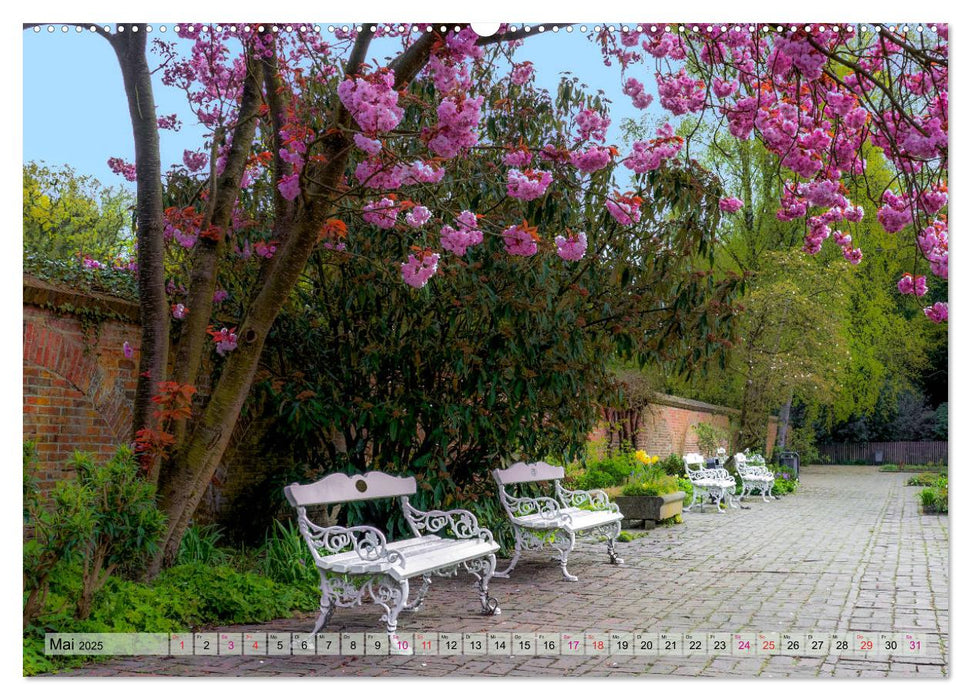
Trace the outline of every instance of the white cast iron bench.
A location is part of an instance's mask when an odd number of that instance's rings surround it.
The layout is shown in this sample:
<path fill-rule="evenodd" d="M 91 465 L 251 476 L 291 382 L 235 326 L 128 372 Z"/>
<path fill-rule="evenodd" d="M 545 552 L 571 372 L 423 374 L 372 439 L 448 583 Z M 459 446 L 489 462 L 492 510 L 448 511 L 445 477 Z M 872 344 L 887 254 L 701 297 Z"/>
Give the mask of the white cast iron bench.
<path fill-rule="evenodd" d="M 683 457 L 685 468 L 686 477 L 691 481 L 693 489 L 692 501 L 683 511 L 689 511 L 697 502 L 703 511 L 706 500 L 710 497 L 714 500 L 717 512 L 724 512 L 720 506 L 724 500 L 730 507 L 738 507 L 733 498 L 737 482 L 725 468 L 708 468 L 702 455 L 698 453 L 689 453 Z"/>
<path fill-rule="evenodd" d="M 747 455 L 743 453 L 736 453 L 734 459 L 736 470 L 742 482 L 742 492 L 740 500 L 753 492 L 760 492 L 765 503 L 774 498 L 771 494 L 775 479 L 774 475 L 765 465 L 764 458 L 760 455 Z"/>
<path fill-rule="evenodd" d="M 607 551 L 612 564 L 623 564 L 615 552 L 615 541 L 621 530 L 622 514 L 616 504 L 610 502 L 605 492 L 599 490 L 587 491 L 572 491 L 563 488 L 560 483 L 565 474 L 564 468 L 541 462 L 527 464 L 519 461 L 505 469 L 497 469 L 492 472 L 496 482 L 501 502 L 510 520 L 515 536 L 515 552 L 510 564 L 504 571 L 495 573 L 497 577 L 507 578 L 517 563 L 523 550 L 537 550 L 548 544 L 560 554 L 559 559 L 564 580 L 577 582 L 578 578 L 567 571 L 568 556 L 574 547 L 577 537 L 607 536 Z M 556 498 L 516 496 L 509 492 L 506 487 L 518 484 L 539 482 L 553 480 Z"/>
<path fill-rule="evenodd" d="M 410 505 L 408 497 L 417 491 L 415 477 L 400 477 L 377 472 L 360 475 L 331 474 L 309 485 L 291 484 L 284 489 L 287 500 L 297 509 L 299 529 L 310 550 L 320 575 L 320 613 L 311 634 L 315 634 L 327 623 L 335 608 L 364 604 L 366 598 L 382 606 L 386 612 L 380 619 L 386 623 L 389 634 L 396 633 L 398 614 L 403 610 L 417 610 L 424 599 L 433 575 L 454 576 L 461 566 L 474 576 L 483 614 L 499 614 L 499 607 L 488 596 L 488 584 L 495 570 L 497 545 L 490 530 L 479 527 L 476 517 L 468 510 L 420 511 Z M 365 525 L 321 527 L 307 517 L 307 507 L 398 497 L 404 515 L 415 537 L 390 543 L 379 528 Z M 414 602 L 408 602 L 410 580 L 420 576 L 422 583 Z"/>

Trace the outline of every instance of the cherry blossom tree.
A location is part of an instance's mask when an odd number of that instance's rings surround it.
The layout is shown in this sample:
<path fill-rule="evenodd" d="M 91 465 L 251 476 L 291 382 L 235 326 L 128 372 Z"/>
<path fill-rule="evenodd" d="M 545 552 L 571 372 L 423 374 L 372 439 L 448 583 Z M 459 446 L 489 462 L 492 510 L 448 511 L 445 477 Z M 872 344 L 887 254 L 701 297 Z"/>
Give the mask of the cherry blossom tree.
<path fill-rule="evenodd" d="M 182 115 L 156 115 L 144 25 L 124 25 L 103 34 L 118 55 L 130 108 L 137 162 L 109 161 L 113 170 L 137 183 L 139 287 L 143 326 L 134 435 L 149 477 L 157 482 L 161 506 L 169 517 L 163 549 L 150 574 L 172 557 L 224 453 L 256 372 L 266 337 L 316 249 L 344 254 L 346 236 L 410 234 L 415 239 L 406 259 L 382 262 L 417 293 L 489 236 L 500 237 L 508 256 L 554 255 L 562 265 L 583 264 L 592 231 L 556 230 L 545 202 L 588 209 L 612 226 L 638 227 L 657 172 L 690 166 L 690 143 L 668 122 L 624 152 L 606 141 L 611 118 L 604 102 L 590 99 L 559 120 L 537 110 L 533 65 L 516 59 L 515 48 L 538 30 L 504 26 L 492 37 L 480 37 L 467 26 L 365 25 L 325 38 L 310 25 L 179 25 L 177 35 L 192 44 L 187 53 L 171 42 L 155 40 L 161 82 L 184 90 L 191 115 L 208 130 L 206 142 L 165 179 L 179 194 L 164 208 L 157 130 L 177 127 Z M 947 275 L 947 26 L 925 27 L 923 34 L 889 26 L 815 25 L 800 27 L 641 24 L 593 33 L 606 61 L 619 65 L 618 80 L 635 108 L 647 108 L 654 100 L 644 69 L 653 62 L 658 101 L 672 116 L 711 115 L 740 140 L 756 136 L 781 158 L 780 176 L 787 182 L 777 216 L 806 221 L 805 251 L 813 254 L 830 237 L 852 263 L 861 257 L 850 235 L 863 210 L 846 196 L 846 179 L 862 177 L 864 142 L 878 146 L 896 169 L 893 186 L 875 195 L 887 233 L 907 232 L 932 274 Z M 491 177 L 505 185 L 499 198 L 473 197 L 468 210 L 450 211 L 448 193 L 462 159 L 492 156 Z M 224 269 L 233 259 L 258 263 L 258 277 L 237 303 L 239 315 L 220 327 Z M 734 310 L 726 305 L 700 314 L 703 341 L 717 343 Z M 184 290 L 166 284 L 165 253 L 179 257 L 188 271 Z M 549 124 L 534 143 L 511 137 L 525 118 Z M 389 62 L 371 60 L 372 42 L 400 44 Z M 920 295 L 918 258 L 899 291 Z M 732 216 L 744 204 L 736 197 L 722 196 L 719 215 Z M 946 320 L 947 304 L 937 303 L 926 311 L 931 320 Z M 683 209 L 671 212 L 671 224 L 696 215 Z M 501 200 L 516 202 L 518 218 L 512 218 Z M 668 300 L 661 309 L 681 309 L 682 301 Z M 676 187 L 701 188 L 698 179 Z M 169 358 L 170 323 L 175 344 Z"/>

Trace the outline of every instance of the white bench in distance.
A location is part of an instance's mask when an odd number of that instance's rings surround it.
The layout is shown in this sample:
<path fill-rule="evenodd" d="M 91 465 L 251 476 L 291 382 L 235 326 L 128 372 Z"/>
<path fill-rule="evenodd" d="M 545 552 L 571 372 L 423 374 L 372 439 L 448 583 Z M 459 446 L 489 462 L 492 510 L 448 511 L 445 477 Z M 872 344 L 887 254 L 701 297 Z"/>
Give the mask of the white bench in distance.
<path fill-rule="evenodd" d="M 736 469 L 742 482 L 742 493 L 739 498 L 741 499 L 753 492 L 761 492 L 763 502 L 768 502 L 775 497 L 770 494 L 775 480 L 775 475 L 766 467 L 764 458 L 757 454 L 749 455 L 738 453 L 733 456 Z"/>
<path fill-rule="evenodd" d="M 739 507 L 732 497 L 736 487 L 736 481 L 725 468 L 707 468 L 705 459 L 700 453 L 690 453 L 683 456 L 686 476 L 692 483 L 693 491 L 692 502 L 683 510 L 687 512 L 698 502 L 704 510 L 705 500 L 709 495 L 713 498 L 718 512 L 724 512 L 721 507 L 721 503 L 725 500 L 730 507 Z"/>
<path fill-rule="evenodd" d="M 617 557 L 615 550 L 616 537 L 620 534 L 623 516 L 616 504 L 610 502 L 605 492 L 599 490 L 587 491 L 572 491 L 563 488 L 560 483 L 565 474 L 564 468 L 543 462 L 529 463 L 518 462 L 507 468 L 492 470 L 501 502 L 510 520 L 515 536 L 515 552 L 510 564 L 504 571 L 494 573 L 498 577 L 507 578 L 517 563 L 523 550 L 537 550 L 548 544 L 559 552 L 559 559 L 564 581 L 578 581 L 577 577 L 567 571 L 568 554 L 574 548 L 577 536 L 606 536 L 608 555 L 612 564 L 622 564 L 623 560 Z M 553 480 L 556 498 L 516 496 L 507 491 L 506 487 L 524 483 L 540 482 Z"/>
<path fill-rule="evenodd" d="M 386 623 L 389 634 L 396 633 L 398 614 L 403 610 L 417 610 L 424 599 L 433 575 L 453 577 L 462 567 L 474 576 L 483 614 L 500 614 L 498 606 L 488 595 L 488 584 L 495 571 L 497 545 L 490 530 L 479 527 L 476 517 L 467 510 L 421 511 L 411 506 L 407 498 L 418 490 L 415 478 L 394 476 L 379 471 L 353 475 L 334 473 L 308 485 L 292 484 L 284 488 L 286 498 L 298 512 L 298 527 L 309 548 L 320 575 L 320 613 L 311 634 L 318 632 L 329 620 L 335 608 L 362 605 L 367 598 L 385 608 L 385 613 L 380 619 Z M 307 517 L 307 507 L 398 497 L 406 520 L 415 536 L 404 540 L 388 542 L 385 534 L 378 528 L 366 525 L 321 527 Z M 408 602 L 410 579 L 420 577 L 422 583 L 414 602 Z"/>

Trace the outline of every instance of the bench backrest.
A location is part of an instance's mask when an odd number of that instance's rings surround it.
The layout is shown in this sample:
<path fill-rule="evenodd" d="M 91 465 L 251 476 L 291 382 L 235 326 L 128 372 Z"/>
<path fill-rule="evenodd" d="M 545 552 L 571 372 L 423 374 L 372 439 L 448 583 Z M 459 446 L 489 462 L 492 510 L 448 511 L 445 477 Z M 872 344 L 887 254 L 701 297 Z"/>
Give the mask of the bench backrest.
<path fill-rule="evenodd" d="M 520 483 L 563 479 L 566 471 L 563 467 L 550 465 L 544 462 L 527 463 L 518 462 L 505 469 L 497 469 L 492 472 L 497 483 L 502 486 Z"/>
<path fill-rule="evenodd" d="M 295 507 L 303 507 L 313 505 L 324 505 L 411 495 L 417 491 L 416 478 L 395 476 L 376 471 L 363 474 L 348 475 L 341 473 L 330 474 L 313 483 L 303 485 L 295 483 L 285 487 L 284 492 L 289 503 Z"/>
<path fill-rule="evenodd" d="M 748 462 L 748 458 L 745 454 L 740 452 L 734 455 L 734 462 L 736 469 L 742 468 L 743 469 L 747 466 Z"/>

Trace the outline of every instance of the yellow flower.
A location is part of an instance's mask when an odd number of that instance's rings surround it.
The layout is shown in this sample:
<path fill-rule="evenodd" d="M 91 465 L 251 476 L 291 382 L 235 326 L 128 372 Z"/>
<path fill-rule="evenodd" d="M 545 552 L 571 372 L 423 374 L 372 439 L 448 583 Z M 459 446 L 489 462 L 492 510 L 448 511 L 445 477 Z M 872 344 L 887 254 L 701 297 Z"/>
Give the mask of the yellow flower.
<path fill-rule="evenodd" d="M 635 458 L 642 463 L 646 464 L 650 463 L 650 459 L 646 453 L 642 450 L 635 451 Z"/>
<path fill-rule="evenodd" d="M 656 455 L 652 457 L 651 458 L 651 463 L 654 464 L 658 462 L 659 461 L 659 457 L 660 456 Z"/>

